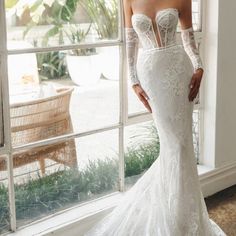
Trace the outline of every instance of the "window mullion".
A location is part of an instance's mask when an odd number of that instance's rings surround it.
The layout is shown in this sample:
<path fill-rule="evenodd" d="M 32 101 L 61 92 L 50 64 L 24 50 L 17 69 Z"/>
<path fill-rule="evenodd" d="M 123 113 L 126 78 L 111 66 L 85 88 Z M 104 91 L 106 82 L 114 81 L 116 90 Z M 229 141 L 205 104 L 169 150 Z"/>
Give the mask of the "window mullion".
<path fill-rule="evenodd" d="M 127 84 L 125 79 L 124 66 L 125 53 L 124 42 L 124 33 L 123 18 L 124 20 L 123 11 L 123 4 L 122 0 L 118 0 L 119 28 L 118 36 L 121 43 L 122 42 L 120 46 L 119 47 L 119 90 L 120 94 L 119 98 L 120 104 L 119 110 L 120 108 L 119 124 L 120 122 L 121 126 L 119 129 L 119 191 L 123 192 L 125 189 L 125 171 L 124 166 L 125 168 L 124 155 L 124 146 L 125 126 L 125 122 L 127 118 L 128 107 L 127 104 L 128 104 L 127 99 Z"/>
<path fill-rule="evenodd" d="M 48 52 L 68 50 L 79 49 L 89 48 L 96 47 L 96 48 L 101 47 L 118 46 L 122 44 L 122 42 L 118 40 L 108 40 L 106 41 L 94 43 L 89 43 L 66 45 L 57 46 L 43 47 L 32 48 L 18 49 L 14 49 L 8 50 L 8 54 L 11 55 L 21 54 L 32 53 L 43 53 Z"/>
<path fill-rule="evenodd" d="M 10 214 L 10 227 L 12 231 L 16 231 L 16 221 L 15 198 L 14 184 L 13 171 L 13 160 L 12 156 L 11 133 L 10 118 L 9 95 L 8 78 L 7 61 L 8 57 L 7 50 L 7 35 L 6 26 L 5 5 L 5 1 L 0 1 L 0 36 L 1 34 L 0 43 L 0 74 L 1 78 L 0 79 L 2 86 L 3 108 L 3 118 L 4 134 L 4 138 L 5 146 L 7 153 L 7 161 L 8 183 L 8 190 Z"/>

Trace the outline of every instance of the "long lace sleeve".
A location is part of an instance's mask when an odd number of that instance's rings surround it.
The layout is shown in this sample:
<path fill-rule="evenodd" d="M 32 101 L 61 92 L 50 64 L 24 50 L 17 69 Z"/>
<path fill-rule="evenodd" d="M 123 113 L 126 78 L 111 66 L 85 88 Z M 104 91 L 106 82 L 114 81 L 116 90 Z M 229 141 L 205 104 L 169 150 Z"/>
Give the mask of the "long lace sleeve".
<path fill-rule="evenodd" d="M 136 66 L 138 50 L 138 43 L 139 41 L 138 36 L 134 29 L 132 28 L 127 28 L 126 26 L 125 30 L 126 44 L 127 66 L 128 64 L 128 76 L 131 83 L 131 86 L 135 84 L 140 84 L 140 83 L 137 76 Z"/>
<path fill-rule="evenodd" d="M 196 45 L 193 28 L 191 26 L 190 28 L 184 29 L 181 30 L 181 36 L 184 48 L 190 59 L 193 65 L 195 71 L 200 68 L 203 68 L 202 60 L 201 59 L 198 48 L 197 49 Z"/>

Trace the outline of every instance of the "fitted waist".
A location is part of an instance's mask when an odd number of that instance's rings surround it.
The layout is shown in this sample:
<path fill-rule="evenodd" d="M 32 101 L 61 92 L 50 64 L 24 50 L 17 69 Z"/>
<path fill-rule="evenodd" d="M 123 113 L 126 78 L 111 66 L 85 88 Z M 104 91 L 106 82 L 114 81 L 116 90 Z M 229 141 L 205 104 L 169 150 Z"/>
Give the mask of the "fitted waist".
<path fill-rule="evenodd" d="M 182 44 L 175 44 L 177 43 L 169 45 L 163 47 L 159 47 L 148 49 L 143 49 L 145 48 L 140 49 L 140 52 L 144 53 L 160 51 L 168 51 L 174 49 L 179 49 L 177 48 L 182 49 L 184 49 Z"/>

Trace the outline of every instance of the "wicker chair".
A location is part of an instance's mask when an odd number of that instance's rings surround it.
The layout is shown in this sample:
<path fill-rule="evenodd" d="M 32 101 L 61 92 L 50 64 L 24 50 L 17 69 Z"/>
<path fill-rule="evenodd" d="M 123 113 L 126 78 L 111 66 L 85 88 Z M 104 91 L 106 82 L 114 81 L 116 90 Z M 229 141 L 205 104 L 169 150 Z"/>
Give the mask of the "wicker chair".
<path fill-rule="evenodd" d="M 63 88 L 57 89 L 57 93 L 56 95 L 28 102 L 13 104 L 10 109 L 12 136 L 12 146 L 19 146 L 41 140 L 66 134 L 73 132 L 73 128 L 69 111 L 70 100 L 73 88 Z M 29 149 L 22 151 L 13 154 L 13 167 L 18 167 L 37 161 L 39 162 L 42 174 L 45 174 L 45 160 L 48 159 L 52 160 L 70 167 L 77 167 L 77 160 L 76 156 L 75 143 L 74 139 L 65 141 L 55 144 L 48 145 L 36 148 Z M 0 170 L 6 170 L 6 163 L 3 158 L 0 158 Z"/>

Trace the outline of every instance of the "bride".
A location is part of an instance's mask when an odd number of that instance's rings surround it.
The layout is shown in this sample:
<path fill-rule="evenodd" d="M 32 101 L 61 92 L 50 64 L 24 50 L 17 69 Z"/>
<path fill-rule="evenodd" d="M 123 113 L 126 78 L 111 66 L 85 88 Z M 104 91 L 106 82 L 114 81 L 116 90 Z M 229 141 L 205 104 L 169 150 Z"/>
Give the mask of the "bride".
<path fill-rule="evenodd" d="M 192 11 L 191 0 L 124 0 L 124 4 L 126 39 L 126 46 L 129 77 L 133 89 L 142 103 L 151 113 L 157 129 L 160 140 L 160 153 L 158 158 L 136 183 L 133 187 L 126 191 L 122 199 L 112 212 L 105 217 L 84 235 L 86 236 L 222 236 L 226 235 L 218 225 L 209 217 L 200 186 L 194 153 L 192 135 L 192 116 L 194 101 L 198 93 L 204 71 L 202 61 L 195 43 L 194 34 L 192 26 Z M 178 44 L 176 38 L 176 29 L 180 20 L 182 44 Z M 138 50 L 140 43 L 143 50 Z"/>

